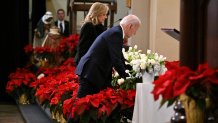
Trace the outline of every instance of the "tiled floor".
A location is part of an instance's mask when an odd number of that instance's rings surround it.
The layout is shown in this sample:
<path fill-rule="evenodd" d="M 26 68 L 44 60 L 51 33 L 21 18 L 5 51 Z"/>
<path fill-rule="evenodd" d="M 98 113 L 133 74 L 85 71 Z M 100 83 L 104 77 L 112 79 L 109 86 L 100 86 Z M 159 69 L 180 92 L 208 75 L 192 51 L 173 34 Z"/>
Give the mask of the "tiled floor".
<path fill-rule="evenodd" d="M 0 123 L 25 123 L 25 122 L 22 117 L 21 113 L 20 113 L 18 108 L 16 104 L 4 102 L 5 103 L 0 102 Z"/>

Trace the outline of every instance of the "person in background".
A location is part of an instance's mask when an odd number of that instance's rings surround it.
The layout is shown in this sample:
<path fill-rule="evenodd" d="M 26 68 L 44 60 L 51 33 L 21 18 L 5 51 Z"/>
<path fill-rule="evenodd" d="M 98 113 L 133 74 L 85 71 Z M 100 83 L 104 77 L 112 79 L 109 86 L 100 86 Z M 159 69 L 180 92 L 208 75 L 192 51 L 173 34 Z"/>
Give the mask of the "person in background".
<path fill-rule="evenodd" d="M 79 77 L 79 88 L 77 94 L 77 98 L 81 98 L 86 96 L 87 95 L 98 93 L 100 91 L 108 87 L 111 87 L 112 73 L 111 69 L 115 69 L 118 72 L 121 77 L 125 79 L 128 75 L 125 71 L 125 65 L 123 61 L 123 56 L 122 52 L 123 44 L 124 39 L 127 39 L 131 37 L 136 34 L 137 31 L 141 24 L 141 23 L 140 19 L 136 16 L 131 14 L 124 17 L 121 21 L 119 25 L 106 30 L 97 37 L 87 52 L 80 60 L 75 71 L 75 72 Z"/>
<path fill-rule="evenodd" d="M 38 21 L 36 29 L 34 31 L 33 47 L 33 48 L 38 47 L 42 47 L 42 45 L 48 33 L 50 28 L 53 24 L 53 16 L 51 12 L 49 11 L 47 11 L 43 17 Z"/>
<path fill-rule="evenodd" d="M 57 12 L 57 20 L 55 21 L 55 25 L 59 28 L 59 32 L 62 36 L 67 37 L 70 35 L 69 28 L 69 21 L 65 20 L 65 11 L 62 9 L 58 9 Z"/>
<path fill-rule="evenodd" d="M 104 31 L 107 29 L 103 24 L 105 20 L 107 17 L 108 12 L 109 8 L 107 5 L 99 2 L 94 2 L 96 3 L 93 3 L 89 10 L 89 11 L 85 18 L 83 22 L 82 29 L 81 27 L 79 42 L 77 47 L 77 51 L 74 60 L 75 58 L 76 65 L 78 64 L 81 58 L 88 50 L 98 35 L 99 35 Z"/>

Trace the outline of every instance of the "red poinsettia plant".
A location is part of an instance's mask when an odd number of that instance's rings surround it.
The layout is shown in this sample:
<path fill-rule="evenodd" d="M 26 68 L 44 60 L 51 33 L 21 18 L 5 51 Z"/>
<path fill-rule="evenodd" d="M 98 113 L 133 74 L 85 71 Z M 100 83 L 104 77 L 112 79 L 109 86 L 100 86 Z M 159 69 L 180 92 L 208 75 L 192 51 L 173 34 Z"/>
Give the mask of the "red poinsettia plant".
<path fill-rule="evenodd" d="M 184 66 L 180 66 L 178 61 L 174 62 L 168 62 L 167 61 L 166 66 L 168 70 L 164 74 L 159 76 L 158 79 L 153 82 L 154 86 L 154 88 L 152 92 L 154 96 L 155 101 L 156 100 L 161 96 L 162 96 L 162 106 L 164 103 L 168 103 L 168 106 L 172 105 L 178 98 L 180 95 L 185 94 L 194 99 L 195 100 L 197 105 L 201 108 L 205 108 L 206 106 L 206 99 L 209 98 L 214 101 L 217 100 L 218 88 L 218 69 L 214 69 L 209 67 L 208 64 L 200 64 L 196 70 L 192 70 L 188 67 Z"/>
<path fill-rule="evenodd" d="M 51 62 L 55 62 L 54 60 L 56 52 L 56 49 L 48 47 L 39 47 L 33 48 L 32 45 L 28 44 L 30 45 L 26 45 L 24 48 L 24 52 L 25 50 L 26 55 L 28 55 L 30 59 L 28 64 L 30 65 L 34 64 L 38 67 L 45 66 L 50 62 L 51 64 Z"/>
<path fill-rule="evenodd" d="M 31 83 L 30 87 L 34 88 L 35 92 L 36 102 L 38 102 L 43 108 L 48 109 L 50 110 L 51 116 L 52 119 L 57 121 L 58 123 L 61 120 L 66 121 L 63 117 L 63 102 L 67 99 L 72 97 L 72 95 L 75 95 L 77 91 L 78 85 L 78 77 L 74 72 L 75 70 L 74 61 L 72 58 L 68 58 L 62 65 L 58 67 L 46 68 L 40 68 L 37 72 L 37 80 Z"/>
<path fill-rule="evenodd" d="M 62 105 L 63 101 L 67 98 L 70 98 L 72 93 L 74 89 L 78 88 L 78 76 L 72 71 L 75 71 L 75 66 L 73 66 L 71 65 L 73 61 L 69 59 L 60 67 L 46 68 L 41 68 L 38 72 L 38 79 L 30 85 L 36 90 L 36 91 L 35 95 L 40 103 L 42 105 L 46 104 L 44 105 L 56 106 L 60 108 L 59 106 Z"/>
<path fill-rule="evenodd" d="M 31 64 L 35 64 L 36 66 L 41 68 L 42 67 L 48 67 L 59 66 L 66 60 L 71 57 L 74 57 L 76 51 L 76 47 L 78 43 L 79 38 L 79 34 L 72 34 L 68 37 L 61 38 L 60 42 L 57 47 L 37 47 L 33 48 L 30 44 L 24 47 L 25 53 L 30 56 L 30 62 Z"/>
<path fill-rule="evenodd" d="M 73 57 L 74 56 L 76 52 L 76 48 L 78 44 L 79 38 L 79 34 L 73 34 L 68 37 L 64 38 L 60 41 L 60 43 L 57 48 L 57 52 L 61 52 L 59 53 L 65 58 Z"/>
<path fill-rule="evenodd" d="M 64 101 L 63 109 L 63 113 L 67 116 L 70 116 L 71 113 L 72 122 L 93 123 L 99 122 L 110 123 L 115 122 L 115 123 L 119 122 L 120 123 L 121 119 L 125 120 L 123 116 L 127 113 L 127 110 L 129 110 L 133 109 L 135 96 L 135 90 L 127 90 L 117 89 L 117 90 L 110 88 L 106 88 L 108 89 L 103 90 L 96 94 L 90 95 L 86 95 L 88 96 L 78 99 L 77 99 L 75 94 L 72 98 L 71 98 Z"/>
<path fill-rule="evenodd" d="M 36 78 L 35 74 L 28 69 L 26 68 L 17 68 L 15 72 L 11 73 L 9 76 L 9 81 L 7 82 L 6 91 L 8 93 L 13 96 L 18 97 L 25 93 L 26 93 L 29 99 L 32 98 L 33 92 L 32 93 L 32 88 L 30 88 L 30 84 L 36 80 Z"/>

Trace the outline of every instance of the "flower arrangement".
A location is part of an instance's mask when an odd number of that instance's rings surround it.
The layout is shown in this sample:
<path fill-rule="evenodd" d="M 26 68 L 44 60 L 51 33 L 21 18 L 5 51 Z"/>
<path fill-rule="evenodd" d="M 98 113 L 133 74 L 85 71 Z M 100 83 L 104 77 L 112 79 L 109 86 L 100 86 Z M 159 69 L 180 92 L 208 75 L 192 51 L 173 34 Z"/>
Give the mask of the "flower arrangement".
<path fill-rule="evenodd" d="M 135 72 L 137 72 L 137 76 L 141 76 L 142 72 L 146 71 L 146 72 L 150 73 L 154 73 L 155 76 L 157 76 L 161 74 L 165 71 L 165 63 L 164 63 L 166 59 L 167 58 L 162 55 L 158 55 L 158 53 L 152 53 L 151 50 L 148 49 L 146 54 L 143 54 L 142 51 L 137 49 L 137 45 L 133 46 L 135 47 L 129 47 L 128 51 L 126 51 L 123 49 L 124 58 L 127 60 L 126 63 L 126 64 L 130 64 Z"/>
<path fill-rule="evenodd" d="M 169 106 L 173 104 L 180 96 L 184 94 L 191 98 L 196 102 L 197 106 L 201 108 L 202 109 L 206 109 L 208 105 L 207 101 L 208 101 L 209 98 L 210 102 L 212 102 L 216 101 L 217 104 L 218 84 L 218 69 L 213 69 L 208 66 L 208 64 L 200 64 L 197 69 L 198 70 L 192 70 L 188 67 L 184 66 L 179 66 L 179 61 L 174 61 L 176 62 L 168 62 L 167 61 L 166 66 L 168 70 L 164 74 L 159 76 L 159 78 L 153 82 L 154 86 L 154 88 L 152 92 L 154 96 L 155 101 L 156 100 L 161 96 L 162 96 L 162 106 L 164 103 L 168 103 L 167 105 Z"/>
<path fill-rule="evenodd" d="M 28 101 L 28 102 L 33 100 L 34 98 L 33 96 L 32 98 L 33 92 L 34 94 L 32 87 L 31 89 L 30 84 L 36 80 L 36 76 L 29 70 L 26 68 L 17 68 L 15 72 L 11 73 L 9 76 L 9 81 L 7 83 L 6 88 L 6 92 L 13 96 L 14 98 L 15 96 L 18 100 L 22 95 L 25 96 L 25 100 Z M 24 101 L 23 103 L 27 103 L 27 102 Z"/>
<path fill-rule="evenodd" d="M 58 67 L 48 68 L 43 68 L 39 70 L 39 74 L 36 81 L 31 84 L 31 88 L 32 87 L 36 90 L 35 95 L 38 103 L 45 108 L 49 108 L 52 116 L 52 119 L 57 120 L 57 122 L 65 120 L 63 114 L 63 103 L 66 99 L 70 98 L 74 95 L 76 94 L 78 86 L 78 76 L 72 71 L 75 71 L 75 67 L 73 63 L 73 59 L 71 58 L 70 60 L 70 58 L 64 62 L 62 66 Z"/>
<path fill-rule="evenodd" d="M 113 76 L 112 85 L 115 86 L 119 86 L 120 88 L 128 90 L 129 89 L 135 89 L 136 87 L 136 83 L 138 83 L 142 82 L 142 76 L 144 72 L 146 72 L 154 74 L 154 76 L 158 76 L 166 71 L 165 64 L 166 57 L 162 56 L 164 55 L 159 55 L 156 53 L 152 53 L 151 50 L 147 50 L 147 53 L 145 54 L 142 53 L 142 50 L 138 50 L 137 47 L 137 45 L 133 46 L 135 47 L 128 47 L 130 48 L 126 51 L 125 51 L 124 47 L 122 51 L 125 59 L 125 64 L 131 66 L 132 69 L 128 70 L 126 70 L 126 73 L 128 73 L 129 77 L 125 78 L 120 78 L 120 77 L 116 71 L 114 72 L 112 78 Z"/>
<path fill-rule="evenodd" d="M 49 46 L 41 47 L 37 47 L 33 48 L 32 45 L 28 45 L 24 47 L 25 53 L 30 56 L 30 63 L 37 66 L 38 68 L 45 67 L 50 67 L 50 68 L 54 66 L 59 66 L 66 60 L 70 57 L 73 57 L 76 51 L 76 47 L 78 43 L 79 38 L 79 34 L 73 34 L 68 37 L 65 37 L 60 40 L 60 42 L 57 47 L 47 47 Z"/>
<path fill-rule="evenodd" d="M 90 95 L 86 95 L 88 96 L 78 99 L 75 98 L 77 97 L 72 97 L 71 99 L 67 99 L 64 103 L 63 107 L 64 109 L 64 114 L 68 116 L 69 116 L 70 113 L 72 118 L 72 123 L 76 123 L 80 122 L 85 123 L 97 123 L 95 122 L 104 123 L 113 123 L 111 122 L 119 123 L 126 120 L 125 115 L 123 112 L 125 110 L 129 110 L 127 109 L 133 108 L 134 104 L 135 94 L 135 90 L 125 90 L 119 89 L 115 90 L 111 88 L 108 88 L 96 94 Z"/>
<path fill-rule="evenodd" d="M 54 48 L 44 47 L 39 47 L 33 48 L 32 45 L 28 45 L 24 47 L 25 53 L 30 57 L 30 61 L 29 65 L 36 65 L 38 67 L 48 67 L 49 63 L 55 62 L 54 59 L 55 50 Z"/>
<path fill-rule="evenodd" d="M 57 51 L 60 52 L 61 55 L 66 59 L 70 57 L 74 57 L 76 52 L 76 48 L 78 44 L 79 38 L 79 34 L 73 34 L 69 36 L 70 37 L 63 38 L 57 48 Z"/>
<path fill-rule="evenodd" d="M 49 108 L 53 119 L 59 121 L 60 117 L 67 119 L 70 114 L 72 114 L 72 122 L 81 122 L 88 123 L 92 121 L 95 122 L 100 122 L 98 121 L 109 123 L 114 121 L 119 122 L 122 116 L 122 120 L 124 121 L 128 119 L 124 115 L 126 110 L 132 110 L 134 105 L 135 90 L 125 90 L 119 89 L 117 90 L 109 88 L 104 90 L 97 94 L 87 96 L 83 98 L 79 99 L 76 98 L 76 94 L 78 89 L 78 77 L 72 72 L 76 67 L 72 68 L 72 60 L 67 60 L 63 65 L 58 68 L 45 68 L 41 69 L 39 73 L 43 73 L 44 75 L 30 85 L 36 89 L 35 97 L 36 96 L 42 106 Z"/>

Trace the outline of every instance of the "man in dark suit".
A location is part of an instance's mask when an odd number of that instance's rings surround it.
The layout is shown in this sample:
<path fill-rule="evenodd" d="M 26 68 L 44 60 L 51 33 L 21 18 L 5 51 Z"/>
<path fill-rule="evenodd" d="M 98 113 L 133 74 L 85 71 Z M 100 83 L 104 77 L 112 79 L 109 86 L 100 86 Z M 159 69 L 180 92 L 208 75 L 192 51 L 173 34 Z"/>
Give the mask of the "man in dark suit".
<path fill-rule="evenodd" d="M 59 28 L 59 32 L 62 36 L 67 37 L 68 37 L 70 33 L 69 30 L 69 21 L 65 20 L 65 11 L 62 9 L 58 9 L 57 12 L 57 21 L 55 21 L 55 25 Z"/>
<path fill-rule="evenodd" d="M 112 69 L 114 68 L 119 74 L 122 78 L 126 78 L 127 77 L 127 73 L 125 72 L 125 68 L 122 57 L 123 56 L 122 52 L 123 44 L 124 39 L 127 39 L 134 35 L 140 26 L 141 25 L 141 21 L 140 20 L 137 16 L 133 15 L 128 15 L 121 20 L 120 25 L 111 28 L 107 30 L 98 36 L 87 52 L 81 59 L 78 64 L 76 70 L 76 74 L 79 75 L 79 89 L 77 95 L 78 98 L 80 98 L 90 94 L 94 94 L 106 88 L 111 86 L 112 74 Z"/>

